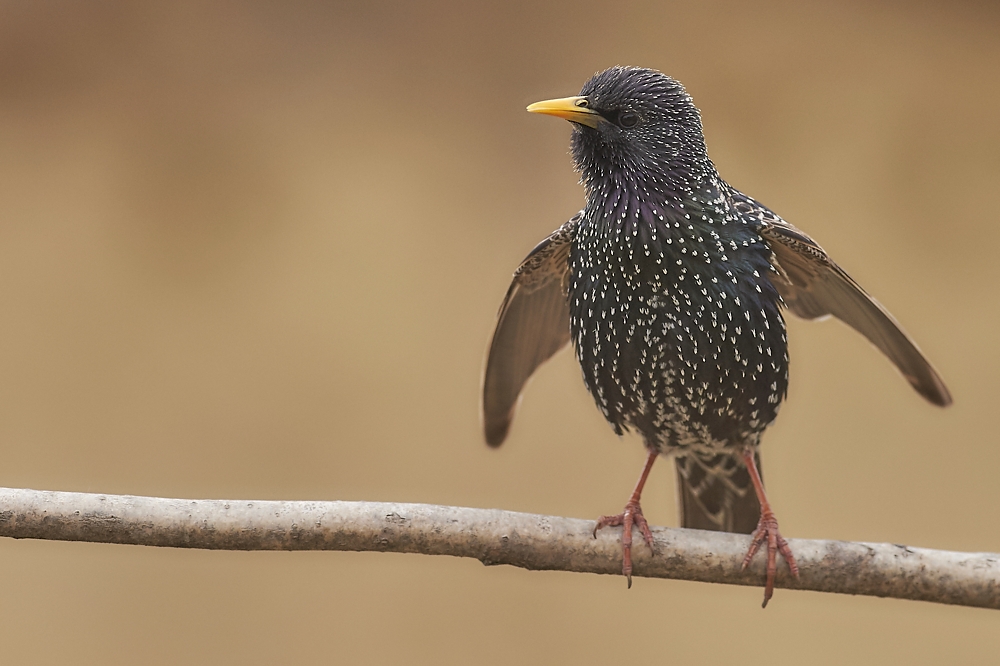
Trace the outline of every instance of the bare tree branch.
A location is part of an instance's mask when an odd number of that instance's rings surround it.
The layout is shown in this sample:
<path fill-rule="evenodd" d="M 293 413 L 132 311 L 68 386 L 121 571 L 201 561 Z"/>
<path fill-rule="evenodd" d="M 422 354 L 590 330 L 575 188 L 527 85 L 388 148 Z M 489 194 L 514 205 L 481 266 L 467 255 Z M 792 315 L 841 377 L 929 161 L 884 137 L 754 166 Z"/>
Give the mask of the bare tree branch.
<path fill-rule="evenodd" d="M 620 532 L 606 529 L 594 539 L 592 521 L 494 510 L 402 503 L 314 501 L 189 500 L 0 488 L 0 536 L 8 537 L 224 550 L 326 550 L 398 552 L 475 558 L 488 565 L 506 564 L 528 569 L 621 574 Z M 778 587 L 897 598 L 1000 609 L 1000 554 L 950 552 L 887 544 L 789 539 L 802 573 L 798 581 L 791 579 L 783 563 L 779 566 Z M 740 572 L 740 563 L 749 541 L 746 535 L 668 528 L 653 528 L 657 552 L 652 555 L 640 540 L 634 550 L 634 575 L 742 585 L 763 585 L 764 561 L 760 555 L 746 572 Z"/>

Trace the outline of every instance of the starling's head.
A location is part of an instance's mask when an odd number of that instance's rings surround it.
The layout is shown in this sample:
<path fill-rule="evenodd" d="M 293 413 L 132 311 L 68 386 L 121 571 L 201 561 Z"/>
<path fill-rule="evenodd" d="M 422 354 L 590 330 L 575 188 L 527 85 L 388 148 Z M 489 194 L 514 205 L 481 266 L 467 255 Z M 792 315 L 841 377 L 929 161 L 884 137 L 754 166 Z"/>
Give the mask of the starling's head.
<path fill-rule="evenodd" d="M 699 112 L 681 84 L 656 70 L 618 66 L 598 73 L 585 84 L 579 96 L 535 103 L 528 107 L 529 111 L 562 117 L 574 123 L 572 143 L 574 160 L 588 187 L 607 180 L 617 180 L 656 188 L 665 181 L 674 186 L 699 175 L 701 170 L 711 167 L 705 148 Z"/>

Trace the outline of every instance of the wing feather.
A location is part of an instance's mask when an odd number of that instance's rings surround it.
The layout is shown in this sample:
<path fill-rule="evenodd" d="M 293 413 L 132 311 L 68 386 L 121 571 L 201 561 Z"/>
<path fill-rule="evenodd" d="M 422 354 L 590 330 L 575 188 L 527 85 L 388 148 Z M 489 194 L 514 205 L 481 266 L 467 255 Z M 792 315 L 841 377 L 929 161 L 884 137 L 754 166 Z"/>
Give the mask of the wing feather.
<path fill-rule="evenodd" d="M 523 387 L 537 368 L 568 343 L 570 338 L 569 308 L 567 298 L 569 270 L 569 252 L 581 214 L 578 214 L 538 245 L 526 258 L 517 270 L 501 307 L 487 358 L 483 384 L 483 420 L 486 439 L 490 446 L 500 446 L 506 437 Z"/>
<path fill-rule="evenodd" d="M 815 241 L 799 229 L 776 217 L 765 221 L 760 233 L 769 242 L 779 270 L 779 277 L 773 282 L 787 306 L 800 317 L 811 319 L 832 314 L 862 334 L 888 357 L 917 391 L 930 402 L 940 406 L 948 406 L 953 400 L 943 381 L 931 364 L 890 313 L 839 267 Z"/>

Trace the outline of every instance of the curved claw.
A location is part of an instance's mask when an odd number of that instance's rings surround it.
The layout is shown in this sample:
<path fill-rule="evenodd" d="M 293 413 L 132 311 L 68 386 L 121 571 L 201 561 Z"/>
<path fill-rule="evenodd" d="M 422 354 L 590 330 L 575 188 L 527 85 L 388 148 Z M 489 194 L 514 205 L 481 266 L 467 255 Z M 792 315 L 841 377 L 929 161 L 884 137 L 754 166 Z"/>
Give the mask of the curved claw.
<path fill-rule="evenodd" d="M 765 591 L 762 607 L 766 606 L 773 594 L 777 568 L 777 556 L 779 552 L 788 565 L 793 577 L 799 578 L 799 569 L 787 541 L 780 534 L 777 521 L 773 513 L 768 510 L 762 513 L 757 528 L 751 535 L 751 543 L 743 560 L 741 570 L 745 570 L 762 544 L 767 540 L 767 557 Z"/>
<path fill-rule="evenodd" d="M 623 561 L 623 574 L 627 579 L 627 584 L 630 589 L 632 581 L 631 577 L 632 569 L 631 553 L 633 525 L 638 527 L 646 543 L 652 552 L 654 548 L 653 537 L 649 525 L 643 515 L 641 507 L 638 501 L 628 501 L 622 514 L 603 516 L 599 518 L 593 531 L 594 538 L 596 538 L 597 531 L 605 527 L 623 525 L 622 541 Z"/>
<path fill-rule="evenodd" d="M 627 579 L 629 589 L 631 586 L 632 563 L 631 558 L 632 532 L 633 524 L 637 525 L 651 551 L 655 552 L 653 545 L 653 538 L 648 524 L 643 515 L 639 501 L 641 493 L 652 466 L 659 455 L 658 451 L 650 449 L 644 467 L 631 497 L 627 503 L 622 514 L 610 516 L 602 516 L 597 522 L 593 531 L 595 539 L 598 530 L 604 527 L 622 525 L 623 574 Z"/>

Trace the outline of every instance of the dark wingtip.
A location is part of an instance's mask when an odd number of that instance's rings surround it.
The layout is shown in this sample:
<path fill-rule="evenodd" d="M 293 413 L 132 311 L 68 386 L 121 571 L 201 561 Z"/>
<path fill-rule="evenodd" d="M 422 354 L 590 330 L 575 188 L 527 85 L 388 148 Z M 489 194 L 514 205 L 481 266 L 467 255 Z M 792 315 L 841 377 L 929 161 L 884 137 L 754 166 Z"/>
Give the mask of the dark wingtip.
<path fill-rule="evenodd" d="M 497 448 L 502 445 L 506 438 L 510 427 L 510 420 L 509 419 L 496 423 L 486 423 L 484 427 L 486 443 L 492 448 Z"/>
<path fill-rule="evenodd" d="M 930 402 L 940 407 L 949 407 L 953 402 L 952 396 L 946 387 L 942 384 L 933 391 L 929 391 L 923 394 Z"/>
<path fill-rule="evenodd" d="M 951 405 L 953 400 L 949 390 L 937 374 L 931 368 L 931 376 L 929 381 L 924 381 L 918 378 L 908 376 L 907 378 L 920 395 L 933 404 L 940 407 L 946 407 Z"/>

